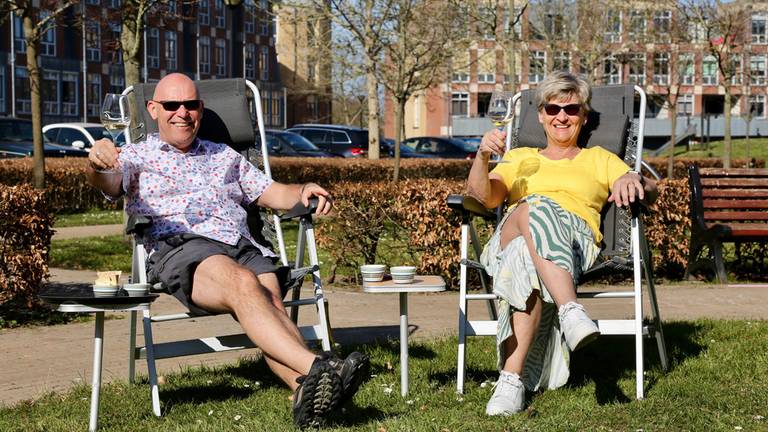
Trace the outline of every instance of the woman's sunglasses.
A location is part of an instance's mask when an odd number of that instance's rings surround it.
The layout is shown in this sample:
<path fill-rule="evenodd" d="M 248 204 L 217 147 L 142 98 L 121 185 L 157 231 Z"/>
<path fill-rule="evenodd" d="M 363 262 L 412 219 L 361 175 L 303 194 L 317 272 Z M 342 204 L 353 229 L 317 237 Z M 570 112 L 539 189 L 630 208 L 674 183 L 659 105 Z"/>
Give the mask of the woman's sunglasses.
<path fill-rule="evenodd" d="M 169 111 L 175 111 L 179 109 L 182 105 L 188 110 L 198 110 L 201 105 L 201 100 L 195 99 L 196 100 L 174 101 L 157 101 L 153 100 L 151 101 L 157 103 L 162 106 L 164 110 Z"/>
<path fill-rule="evenodd" d="M 554 116 L 559 114 L 562 109 L 567 115 L 572 116 L 578 115 L 581 111 L 582 104 L 570 104 L 562 106 L 555 104 L 544 104 L 544 110 L 547 115 Z"/>

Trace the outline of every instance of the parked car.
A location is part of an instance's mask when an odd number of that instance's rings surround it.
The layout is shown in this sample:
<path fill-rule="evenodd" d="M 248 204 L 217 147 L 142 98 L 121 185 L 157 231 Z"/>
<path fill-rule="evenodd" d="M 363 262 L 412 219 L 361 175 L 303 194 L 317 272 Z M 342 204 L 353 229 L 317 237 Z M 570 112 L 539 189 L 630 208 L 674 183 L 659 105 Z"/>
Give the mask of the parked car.
<path fill-rule="evenodd" d="M 403 143 L 400 143 L 400 158 L 437 158 L 440 156 L 429 154 L 417 153 L 410 147 Z M 386 157 L 395 157 L 395 153 L 394 140 L 390 140 L 393 141 L 387 146 L 386 153 Z M 382 150 L 382 157 L 384 157 L 384 150 Z"/>
<path fill-rule="evenodd" d="M 72 147 L 89 151 L 95 141 L 104 138 L 112 140 L 112 138 L 108 131 L 100 123 L 57 123 L 44 126 L 42 130 L 48 139 L 53 143 Z M 120 134 L 117 139 L 118 144 L 124 144 L 125 140 L 124 134 Z"/>
<path fill-rule="evenodd" d="M 479 146 L 482 139 L 482 137 L 474 136 L 455 136 L 452 138 L 460 139 L 467 143 L 468 144 L 474 147 L 476 151 Z"/>
<path fill-rule="evenodd" d="M 319 124 L 299 124 L 285 130 L 299 134 L 310 141 L 320 149 L 333 154 L 349 158 L 352 157 L 363 157 L 367 154 L 368 142 L 368 130 L 359 128 L 346 126 Z"/>
<path fill-rule="evenodd" d="M 310 141 L 298 134 L 291 132 L 275 130 L 266 130 L 265 133 L 267 142 L 268 152 L 270 156 L 316 157 L 339 157 L 321 150 Z M 260 141 L 258 134 L 256 142 Z"/>
<path fill-rule="evenodd" d="M 400 145 L 407 147 L 411 152 L 403 153 L 401 148 L 401 157 L 425 157 L 463 159 L 472 159 L 476 156 L 477 147 L 458 139 L 445 137 L 415 137 L 404 140 Z M 412 153 L 420 156 L 410 155 Z"/>
<path fill-rule="evenodd" d="M 33 155 L 33 129 L 31 120 L 14 118 L 0 118 L 0 158 L 25 157 Z M 50 143 L 43 133 L 44 157 L 63 157 L 67 156 L 80 157 L 87 157 L 88 152 L 68 146 L 63 146 Z"/>

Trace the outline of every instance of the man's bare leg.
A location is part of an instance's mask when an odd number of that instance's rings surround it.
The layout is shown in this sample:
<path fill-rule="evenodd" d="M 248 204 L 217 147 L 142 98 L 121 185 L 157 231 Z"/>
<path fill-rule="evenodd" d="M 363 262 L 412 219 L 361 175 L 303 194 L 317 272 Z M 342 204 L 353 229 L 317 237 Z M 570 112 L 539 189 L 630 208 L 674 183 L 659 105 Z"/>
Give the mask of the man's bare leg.
<path fill-rule="evenodd" d="M 214 255 L 203 260 L 198 266 L 194 274 L 192 300 L 195 304 L 204 309 L 216 312 L 234 314 L 247 335 L 264 352 L 271 369 L 292 389 L 297 388 L 296 377 L 307 375 L 316 355 L 307 349 L 296 325 L 291 321 L 284 308 L 276 278 L 272 275 L 262 275 L 259 279 L 248 269 L 240 265 L 230 258 L 223 255 Z"/>

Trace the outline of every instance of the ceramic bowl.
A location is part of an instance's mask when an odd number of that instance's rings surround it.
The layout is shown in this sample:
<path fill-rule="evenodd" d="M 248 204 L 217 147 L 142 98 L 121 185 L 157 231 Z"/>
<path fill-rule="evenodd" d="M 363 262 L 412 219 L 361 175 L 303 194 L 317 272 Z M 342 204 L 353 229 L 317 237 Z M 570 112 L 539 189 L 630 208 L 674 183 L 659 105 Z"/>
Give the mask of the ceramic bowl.
<path fill-rule="evenodd" d="M 94 283 L 93 288 L 94 296 L 99 297 L 112 296 L 116 295 L 120 287 L 116 285 L 95 285 Z"/>
<path fill-rule="evenodd" d="M 129 296 L 143 296 L 149 294 L 150 284 L 134 283 L 136 284 L 124 284 L 123 289 L 127 292 Z"/>
<path fill-rule="evenodd" d="M 416 267 L 412 266 L 394 266 L 390 268 L 390 272 L 392 279 L 395 283 L 409 283 L 413 282 L 416 272 Z"/>
<path fill-rule="evenodd" d="M 383 280 L 386 269 L 386 265 L 371 264 L 366 265 L 361 265 L 360 269 L 362 276 L 364 282 L 378 282 Z"/>

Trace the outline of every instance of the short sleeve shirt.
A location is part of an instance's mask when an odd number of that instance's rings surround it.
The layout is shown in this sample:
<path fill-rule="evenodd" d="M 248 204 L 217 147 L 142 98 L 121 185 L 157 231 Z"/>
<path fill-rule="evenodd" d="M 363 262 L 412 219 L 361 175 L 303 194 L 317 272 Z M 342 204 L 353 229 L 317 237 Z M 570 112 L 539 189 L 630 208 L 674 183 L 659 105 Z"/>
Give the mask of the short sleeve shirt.
<path fill-rule="evenodd" d="M 509 194 L 508 199 L 510 203 L 515 203 L 522 198 L 532 194 L 539 194 L 551 198 L 566 210 L 575 214 L 585 220 L 595 235 L 597 243 L 603 238 L 599 230 L 600 213 L 609 195 L 609 191 L 616 179 L 628 171 L 629 167 L 615 154 L 600 147 L 584 148 L 572 159 L 551 160 L 539 153 L 539 149 L 522 147 L 507 152 L 503 158 L 506 163 L 499 163 L 492 172 L 502 177 Z"/>
<path fill-rule="evenodd" d="M 126 199 L 126 212 L 131 215 L 138 215 L 150 217 L 153 221 L 146 240 L 148 250 L 153 250 L 158 240 L 178 234 L 191 233 L 233 245 L 243 236 L 260 249 L 265 256 L 276 256 L 266 246 L 258 244 L 249 233 L 245 207 L 257 200 L 273 181 L 240 154 L 226 145 L 200 139 L 196 139 L 187 153 L 183 152 L 160 140 L 158 134 L 150 134 L 145 141 L 123 147 L 118 158 L 123 171 L 123 187 Z"/>

